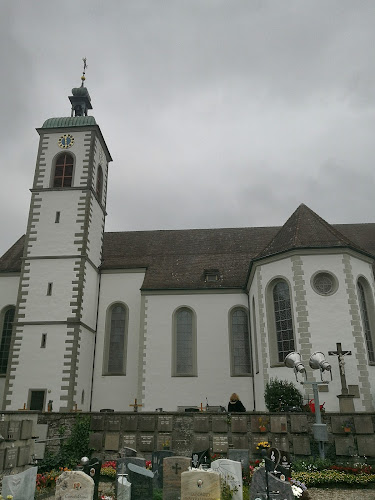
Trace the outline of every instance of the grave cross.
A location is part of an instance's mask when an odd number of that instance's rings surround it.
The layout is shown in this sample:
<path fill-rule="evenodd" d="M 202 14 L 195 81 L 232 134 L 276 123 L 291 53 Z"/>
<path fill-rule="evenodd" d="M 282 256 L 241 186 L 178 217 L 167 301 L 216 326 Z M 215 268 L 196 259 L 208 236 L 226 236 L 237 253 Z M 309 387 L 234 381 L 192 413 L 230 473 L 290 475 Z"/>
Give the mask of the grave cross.
<path fill-rule="evenodd" d="M 137 402 L 137 398 L 135 398 L 134 403 L 135 404 L 131 404 L 128 406 L 133 407 L 134 411 L 134 412 L 138 412 L 138 407 L 142 407 L 143 406 L 142 404 L 138 404 Z"/>
<path fill-rule="evenodd" d="M 180 468 L 182 467 L 178 465 L 178 464 L 177 462 L 173 468 L 172 466 L 173 471 L 174 469 L 175 471 L 176 476 L 178 474 L 178 470 L 182 469 Z"/>
<path fill-rule="evenodd" d="M 340 371 L 341 386 L 342 386 L 341 390 L 341 394 L 347 394 L 349 393 L 346 381 L 345 370 L 345 365 L 344 356 L 346 355 L 350 355 L 353 353 L 350 351 L 346 351 L 342 350 L 342 346 L 341 343 L 336 343 L 336 351 L 328 351 L 328 355 L 336 355 L 338 358 L 339 367 Z"/>

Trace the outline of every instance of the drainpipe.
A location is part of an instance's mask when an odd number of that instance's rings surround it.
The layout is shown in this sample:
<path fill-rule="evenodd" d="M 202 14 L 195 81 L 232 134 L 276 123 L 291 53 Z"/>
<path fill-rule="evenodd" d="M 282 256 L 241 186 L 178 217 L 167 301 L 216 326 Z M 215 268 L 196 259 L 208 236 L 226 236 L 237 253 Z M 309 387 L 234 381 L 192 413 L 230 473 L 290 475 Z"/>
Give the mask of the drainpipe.
<path fill-rule="evenodd" d="M 89 410 L 91 413 L 92 409 L 93 387 L 94 381 L 94 376 L 95 362 L 96 354 L 97 332 L 98 325 L 99 307 L 100 300 L 101 278 L 101 274 L 100 269 L 98 269 L 99 273 L 98 291 L 97 306 L 96 322 L 95 329 L 94 348 L 93 355 L 92 376 L 91 386 L 90 399 Z"/>
<path fill-rule="evenodd" d="M 253 349 L 252 329 L 251 327 L 250 306 L 250 291 L 249 289 L 247 293 L 248 299 L 248 319 L 250 338 L 250 361 L 252 377 L 252 382 L 253 404 L 253 411 L 256 411 L 255 387 L 255 379 L 254 381 L 255 375 L 254 370 Z"/>

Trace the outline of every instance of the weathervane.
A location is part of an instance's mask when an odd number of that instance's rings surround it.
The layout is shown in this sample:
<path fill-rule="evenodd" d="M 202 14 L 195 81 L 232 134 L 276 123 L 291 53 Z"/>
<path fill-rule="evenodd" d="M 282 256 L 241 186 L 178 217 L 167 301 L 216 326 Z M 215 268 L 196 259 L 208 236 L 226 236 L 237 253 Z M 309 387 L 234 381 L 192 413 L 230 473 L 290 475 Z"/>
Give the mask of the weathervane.
<path fill-rule="evenodd" d="M 88 67 L 86 63 L 87 60 L 85 56 L 83 59 L 82 57 L 83 65 L 83 74 L 81 78 L 82 82 L 81 84 L 82 88 L 84 86 L 85 76 L 85 72 L 87 67 Z"/>

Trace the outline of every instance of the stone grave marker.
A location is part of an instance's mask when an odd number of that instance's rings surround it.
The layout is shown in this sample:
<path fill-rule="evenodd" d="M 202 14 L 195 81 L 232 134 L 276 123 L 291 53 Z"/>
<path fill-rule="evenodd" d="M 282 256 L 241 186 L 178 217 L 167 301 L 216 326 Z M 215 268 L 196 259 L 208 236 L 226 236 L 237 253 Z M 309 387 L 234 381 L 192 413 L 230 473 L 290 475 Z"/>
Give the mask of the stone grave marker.
<path fill-rule="evenodd" d="M 232 435 L 232 442 L 233 448 L 238 449 L 248 449 L 248 439 L 247 435 Z"/>
<path fill-rule="evenodd" d="M 98 496 L 98 492 L 100 476 L 100 472 L 102 464 L 102 461 L 96 457 L 92 457 L 89 461 L 88 463 L 83 466 L 83 472 L 90 476 L 94 481 L 94 493 L 93 497 L 95 500 Z"/>
<path fill-rule="evenodd" d="M 310 440 L 308 436 L 293 436 L 293 453 L 296 455 L 311 455 L 311 453 Z"/>
<path fill-rule="evenodd" d="M 294 433 L 304 433 L 308 432 L 308 422 L 307 415 L 291 415 L 290 419 L 291 421 L 291 432 Z"/>
<path fill-rule="evenodd" d="M 212 419 L 212 431 L 215 432 L 226 432 L 228 431 L 228 427 L 227 416 L 225 415 L 223 416 L 213 416 Z"/>
<path fill-rule="evenodd" d="M 269 472 L 268 476 L 269 500 L 295 500 L 290 483 L 277 478 Z M 266 471 L 265 467 L 260 467 L 255 472 L 252 479 L 250 490 L 250 499 L 253 500 L 257 499 L 262 500 L 267 500 L 266 477 Z"/>
<path fill-rule="evenodd" d="M 210 467 L 211 464 L 210 451 L 209 449 L 193 453 L 192 456 L 192 467 L 194 468 L 198 468 L 201 466 L 206 469 Z"/>
<path fill-rule="evenodd" d="M 336 455 L 353 456 L 356 454 L 356 450 L 353 436 L 349 436 L 335 437 L 334 440 L 335 443 Z"/>
<path fill-rule="evenodd" d="M 229 486 L 233 492 L 233 500 L 243 500 L 243 488 L 242 471 L 242 467 L 241 462 L 239 462 L 227 459 L 218 459 L 211 463 L 211 469 L 219 473 L 221 476 Z"/>
<path fill-rule="evenodd" d="M 204 434 L 201 435 L 197 434 L 195 436 L 194 434 L 193 449 L 193 450 L 197 450 L 208 449 L 209 447 L 209 436 Z"/>
<path fill-rule="evenodd" d="M 10 421 L 9 424 L 8 430 L 8 434 L 7 439 L 13 441 L 17 440 L 20 438 L 21 426 L 21 421 Z"/>
<path fill-rule="evenodd" d="M 190 471 L 186 471 L 181 474 L 181 500 L 203 500 L 217 500 L 221 498 L 220 474 L 214 471 L 206 471 L 198 469 L 193 469 Z"/>
<path fill-rule="evenodd" d="M 127 431 L 135 431 L 137 430 L 138 422 L 138 416 L 136 415 L 126 415 L 122 417 L 122 421 L 121 426 L 122 430 Z"/>
<path fill-rule="evenodd" d="M 280 449 L 282 449 L 288 452 L 289 452 L 289 446 L 290 448 L 288 436 L 286 435 L 274 435 L 276 436 L 272 436 L 272 445 L 277 448 Z"/>
<path fill-rule="evenodd" d="M 0 435 L 6 440 L 8 439 L 8 435 L 9 421 L 0 421 Z"/>
<path fill-rule="evenodd" d="M 287 417 L 283 415 L 283 416 L 277 415 L 279 416 L 271 416 L 270 418 L 271 428 L 271 432 L 274 433 L 286 433 L 287 431 Z"/>
<path fill-rule="evenodd" d="M 111 432 L 106 432 L 105 437 L 105 444 L 104 446 L 105 450 L 114 451 L 118 451 L 119 449 L 119 445 L 120 437 L 119 433 Z"/>
<path fill-rule="evenodd" d="M 157 417 L 157 427 L 159 432 L 171 432 L 173 428 L 173 420 L 172 416 L 168 415 L 162 415 Z"/>
<path fill-rule="evenodd" d="M 153 478 L 154 474 L 149 470 L 131 463 L 128 464 L 129 476 L 129 480 L 132 486 L 131 489 L 131 500 L 153 500 Z"/>
<path fill-rule="evenodd" d="M 247 469 L 249 464 L 249 458 L 250 460 L 249 454 L 249 450 L 247 449 L 228 449 L 228 459 L 238 462 L 240 462 L 243 469 Z"/>
<path fill-rule="evenodd" d="M 109 431 L 118 431 L 120 430 L 121 422 L 121 418 L 118 416 L 109 416 L 107 417 L 106 426 L 106 430 Z"/>
<path fill-rule="evenodd" d="M 196 415 L 194 418 L 193 428 L 194 432 L 200 432 L 204 433 L 209 432 L 209 419 L 207 416 Z"/>
<path fill-rule="evenodd" d="M 37 467 L 32 467 L 18 474 L 3 477 L 2 486 L 2 495 L 4 499 L 9 495 L 13 495 L 13 500 L 34 500 L 35 491 L 36 487 Z"/>
<path fill-rule="evenodd" d="M 174 500 L 178 499 L 181 495 L 181 473 L 187 471 L 191 465 L 191 459 L 187 457 L 166 457 L 163 461 L 163 500 Z"/>
<path fill-rule="evenodd" d="M 360 456 L 373 457 L 375 456 L 375 435 L 363 436 L 365 435 L 358 435 L 357 438 L 358 453 Z"/>
<path fill-rule="evenodd" d="M 278 469 L 283 476 L 288 480 L 291 478 L 292 468 L 292 462 L 291 457 L 289 453 L 283 450 L 280 450 L 280 460 L 279 464 Z"/>
<path fill-rule="evenodd" d="M 89 447 L 97 451 L 101 451 L 103 448 L 103 433 L 99 432 L 91 432 L 89 438 Z"/>
<path fill-rule="evenodd" d="M 233 433 L 246 433 L 247 431 L 247 417 L 245 416 L 240 416 L 236 415 L 231 417 L 231 429 Z"/>
<path fill-rule="evenodd" d="M 116 496 L 117 500 L 131 500 L 131 484 L 127 479 L 125 476 L 118 476 L 116 484 L 117 488 L 117 492 Z"/>
<path fill-rule="evenodd" d="M 157 450 L 168 450 L 171 448 L 172 438 L 171 434 L 163 433 L 159 433 L 157 437 Z"/>
<path fill-rule="evenodd" d="M 94 490 L 94 480 L 82 471 L 64 471 L 59 477 L 56 482 L 55 500 L 93 500 Z"/>
<path fill-rule="evenodd" d="M 369 415 L 355 415 L 353 419 L 354 421 L 354 425 L 356 430 L 356 434 L 372 434 L 374 433 L 374 429 L 372 421 L 372 417 Z"/>
<path fill-rule="evenodd" d="M 5 453 L 5 449 L 0 449 L 0 471 L 3 471 L 4 467 L 4 461 Z"/>
<path fill-rule="evenodd" d="M 32 435 L 32 431 L 33 421 L 31 420 L 23 420 L 21 426 L 21 430 L 20 439 L 23 440 L 31 439 Z"/>
<path fill-rule="evenodd" d="M 163 488 L 163 460 L 167 457 L 171 457 L 174 455 L 173 451 L 167 450 L 159 450 L 161 451 L 156 451 L 152 453 L 152 470 L 154 474 L 154 488 Z"/>
<path fill-rule="evenodd" d="M 227 453 L 228 447 L 228 437 L 227 435 L 223 436 L 215 436 L 214 434 L 213 439 L 213 453 Z"/>
<path fill-rule="evenodd" d="M 30 446 L 20 446 L 19 449 L 17 462 L 17 466 L 21 467 L 22 466 L 29 464 L 30 458 Z"/>
<path fill-rule="evenodd" d="M 155 416 L 153 415 L 149 415 L 145 416 L 140 416 L 139 419 L 139 430 L 145 432 L 149 431 L 151 432 L 155 430 Z"/>
<path fill-rule="evenodd" d="M 16 467 L 18 455 L 18 447 L 12 448 L 7 448 L 5 449 L 4 468 L 5 469 L 11 469 L 15 467 Z"/>
<path fill-rule="evenodd" d="M 140 438 L 140 451 L 146 452 L 150 452 L 154 451 L 154 435 L 152 434 L 148 435 L 141 435 Z"/>
<path fill-rule="evenodd" d="M 136 434 L 134 434 L 126 433 L 122 435 L 122 448 L 129 448 L 136 449 Z"/>
<path fill-rule="evenodd" d="M 99 431 L 104 430 L 105 417 L 102 415 L 92 415 L 91 418 L 91 427 L 90 425 L 91 430 Z"/>

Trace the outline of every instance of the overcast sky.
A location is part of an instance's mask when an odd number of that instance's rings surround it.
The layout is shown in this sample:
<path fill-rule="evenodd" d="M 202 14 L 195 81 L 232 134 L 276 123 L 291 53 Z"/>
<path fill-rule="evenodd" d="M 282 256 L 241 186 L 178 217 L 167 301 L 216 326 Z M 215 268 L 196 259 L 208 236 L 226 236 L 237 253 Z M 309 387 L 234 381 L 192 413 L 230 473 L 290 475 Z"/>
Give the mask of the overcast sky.
<path fill-rule="evenodd" d="M 1 177 L 0 218 L 0 255 L 25 232 L 39 136 L 35 130 L 49 117 L 70 116 L 70 88 L 81 85 L 82 57 L 87 56 L 86 84 L 91 96 L 95 116 L 114 160 L 110 167 L 106 231 L 282 225 L 301 202 L 306 204 L 330 223 L 375 222 L 374 201 L 375 125 L 375 0 L 361 0 L 79 0 L 0 0 L 1 109 L 0 114 Z"/>

